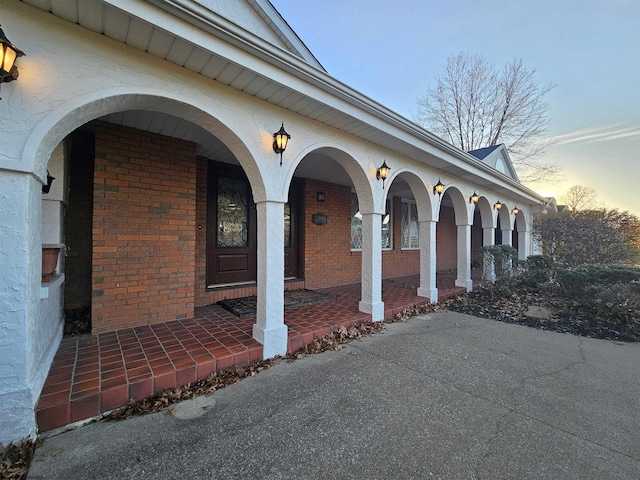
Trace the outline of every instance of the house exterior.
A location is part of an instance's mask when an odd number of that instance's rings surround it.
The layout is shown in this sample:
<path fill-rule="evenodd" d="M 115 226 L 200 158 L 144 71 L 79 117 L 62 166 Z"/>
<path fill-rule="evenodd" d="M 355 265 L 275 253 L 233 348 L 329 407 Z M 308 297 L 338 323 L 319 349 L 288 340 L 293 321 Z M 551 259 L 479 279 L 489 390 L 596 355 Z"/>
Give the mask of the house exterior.
<path fill-rule="evenodd" d="M 419 295 L 437 302 L 436 272 L 456 271 L 456 285 L 471 290 L 471 272 L 481 246 L 499 243 L 516 245 L 521 259 L 533 253 L 530 229 L 533 214 L 541 210 L 546 200 L 520 184 L 503 147 L 486 153 L 500 155 L 502 169 L 453 146 L 329 75 L 267 0 L 66 0 L 62 1 L 6 0 L 0 6 L 0 22 L 8 38 L 27 55 L 18 59 L 19 79 L 3 85 L 0 119 L 0 444 L 36 434 L 34 407 L 63 332 L 64 310 L 89 309 L 94 333 L 190 317 L 195 307 L 223 299 L 257 295 L 257 320 L 252 332 L 268 357 L 286 353 L 283 290 L 362 283 L 360 309 L 374 321 L 383 320 L 382 279 L 408 275 L 420 275 Z M 42 245 L 63 246 L 53 276 L 42 278 Z M 281 156 L 273 151 L 273 135 L 282 125 L 292 137 Z M 383 161 L 391 168 L 387 179 L 376 178 Z M 55 178 L 48 193 L 42 193 L 48 174 Z M 440 194 L 433 189 L 439 183 L 445 186 Z"/>

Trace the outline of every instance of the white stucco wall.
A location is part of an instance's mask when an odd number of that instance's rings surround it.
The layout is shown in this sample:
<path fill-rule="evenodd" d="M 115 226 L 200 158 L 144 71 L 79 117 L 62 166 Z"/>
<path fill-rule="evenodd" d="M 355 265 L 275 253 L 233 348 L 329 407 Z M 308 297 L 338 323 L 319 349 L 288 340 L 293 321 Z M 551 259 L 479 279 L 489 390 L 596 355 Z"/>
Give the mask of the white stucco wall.
<path fill-rule="evenodd" d="M 280 38 L 277 37 L 272 30 L 268 28 L 255 10 L 243 0 L 195 0 L 200 4 L 239 25 L 246 30 L 255 34 L 267 41 L 286 49 Z"/>
<path fill-rule="evenodd" d="M 357 191 L 363 214 L 381 215 L 384 211 L 385 191 L 374 175 L 383 158 L 394 172 L 412 172 L 417 198 L 437 199 L 430 191 L 439 178 L 445 185 L 455 185 L 466 213 L 461 223 L 468 224 L 469 212 L 468 197 L 475 191 L 492 205 L 499 199 L 510 209 L 516 204 L 514 200 L 442 172 L 358 138 L 202 77 L 190 71 L 16 1 L 10 0 L 1 7 L 3 25 L 11 25 L 11 40 L 28 54 L 20 59 L 20 80 L 3 86 L 0 117 L 0 263 L 4 269 L 0 278 L 0 444 L 35 433 L 34 407 L 62 333 L 62 287 L 60 282 L 43 293 L 40 281 L 41 244 L 61 242 L 64 165 L 64 152 L 59 144 L 69 133 L 86 123 L 109 113 L 126 110 L 156 110 L 183 118 L 213 133 L 227 145 L 242 165 L 251 183 L 255 202 L 285 203 L 290 182 L 297 166 L 311 152 L 322 151 L 338 161 L 348 173 Z M 280 168 L 279 158 L 272 150 L 272 133 L 278 129 L 283 121 L 292 137 Z M 47 166 L 56 178 L 51 192 L 44 201 L 38 179 L 45 180 Z M 438 214 L 438 202 L 434 201 L 427 207 L 420 207 L 421 221 L 436 221 Z M 282 257 L 281 242 L 264 242 L 265 256 Z M 282 274 L 279 263 L 274 261 L 260 281 Z M 219 0 L 216 9 L 230 8 L 228 15 L 233 16 L 235 2 Z M 281 312 L 280 303 L 270 298 L 264 312 Z M 301 93 L 317 95 L 316 87 L 300 85 Z M 384 310 L 376 295 L 370 295 L 377 312 Z M 274 325 L 264 323 L 263 330 L 268 333 Z M 510 228 L 511 222 L 506 218 L 502 228 Z M 290 79 L 282 72 L 282 83 Z M 42 213 L 53 214 L 43 221 Z M 492 221 L 494 225 L 497 213 L 492 211 Z"/>
<path fill-rule="evenodd" d="M 9 442 L 35 433 L 34 392 L 30 381 L 32 365 L 30 347 L 30 339 L 37 316 L 39 293 L 34 287 L 39 284 L 40 257 L 31 254 L 40 243 L 39 224 L 41 201 L 36 193 L 42 187 L 32 175 L 13 172 L 0 172 L 0 263 L 2 270 L 0 277 L 0 444 L 5 445 Z M 33 218 L 39 219 L 34 223 Z"/>
<path fill-rule="evenodd" d="M 42 193 L 42 244 L 58 244 L 63 243 L 64 236 L 63 229 L 63 223 L 64 205 L 66 190 L 64 152 L 64 144 L 62 141 L 54 150 L 48 164 L 47 169 L 50 175 L 55 178 L 50 189 L 49 193 Z M 58 271 L 61 271 L 59 266 Z"/>

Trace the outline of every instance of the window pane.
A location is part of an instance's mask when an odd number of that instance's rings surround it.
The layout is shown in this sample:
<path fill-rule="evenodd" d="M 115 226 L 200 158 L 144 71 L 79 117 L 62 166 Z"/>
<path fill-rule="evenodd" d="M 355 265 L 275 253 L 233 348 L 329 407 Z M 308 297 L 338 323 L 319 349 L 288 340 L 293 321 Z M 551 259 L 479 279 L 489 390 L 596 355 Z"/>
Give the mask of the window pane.
<path fill-rule="evenodd" d="M 410 212 L 409 244 L 410 248 L 419 248 L 419 228 L 417 210 L 417 204 L 408 204 Z"/>
<path fill-rule="evenodd" d="M 248 243 L 248 182 L 244 180 L 231 178 L 218 177 L 217 208 L 217 247 L 221 248 L 230 247 L 247 247 Z"/>
<path fill-rule="evenodd" d="M 355 192 L 352 192 L 351 197 L 351 249 L 362 249 L 362 216 L 359 210 L 359 205 L 357 195 Z"/>
<path fill-rule="evenodd" d="M 289 203 L 285 203 L 284 208 L 284 247 L 291 247 L 291 208 Z"/>
<path fill-rule="evenodd" d="M 419 227 L 417 213 L 417 207 L 415 203 L 402 202 L 402 222 L 401 226 L 402 234 L 402 248 L 419 248 Z"/>
<path fill-rule="evenodd" d="M 392 247 L 391 243 L 392 239 L 391 199 L 387 199 L 385 205 L 385 214 L 382 219 L 382 240 L 382 249 L 388 249 Z"/>

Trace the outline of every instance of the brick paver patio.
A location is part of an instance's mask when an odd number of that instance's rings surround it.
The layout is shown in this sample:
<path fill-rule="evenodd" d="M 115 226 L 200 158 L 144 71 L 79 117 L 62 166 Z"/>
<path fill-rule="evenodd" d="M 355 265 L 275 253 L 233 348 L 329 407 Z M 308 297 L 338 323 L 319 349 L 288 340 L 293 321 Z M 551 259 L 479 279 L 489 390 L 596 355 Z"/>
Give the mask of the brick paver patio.
<path fill-rule="evenodd" d="M 252 328 L 255 321 L 254 314 L 239 318 L 216 305 L 195 308 L 194 318 L 132 328 L 95 335 L 85 335 L 63 338 L 51 367 L 36 408 L 39 432 L 46 431 L 95 416 L 126 404 L 130 398 L 138 400 L 148 397 L 165 389 L 183 385 L 205 378 L 214 372 L 233 366 L 243 366 L 262 358 L 262 346 L 252 338 Z M 358 311 L 360 296 L 360 283 L 319 290 L 336 299 L 326 302 L 288 307 L 285 311 L 285 322 L 288 327 L 288 351 L 292 352 L 342 326 L 348 326 L 359 321 L 370 321 L 370 315 Z M 407 307 L 428 303 L 427 299 L 415 295 L 419 282 L 418 275 L 384 280 L 382 296 L 385 306 L 385 319 Z M 439 298 L 442 300 L 463 291 L 453 286 L 453 277 L 438 275 Z"/>

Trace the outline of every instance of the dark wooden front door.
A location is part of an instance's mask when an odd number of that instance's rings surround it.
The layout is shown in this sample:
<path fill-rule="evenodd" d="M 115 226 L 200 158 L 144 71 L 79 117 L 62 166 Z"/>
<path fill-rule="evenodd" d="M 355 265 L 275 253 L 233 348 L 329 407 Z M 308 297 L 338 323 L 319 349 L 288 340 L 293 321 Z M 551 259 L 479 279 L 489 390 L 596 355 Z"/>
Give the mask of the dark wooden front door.
<path fill-rule="evenodd" d="M 208 169 L 207 270 L 207 285 L 211 287 L 255 282 L 257 270 L 257 219 L 256 207 L 252 200 L 252 195 L 250 185 L 242 170 L 226 166 L 222 169 L 220 164 L 210 163 Z M 300 251 L 301 223 L 299 219 L 302 209 L 302 182 L 294 179 L 290 192 L 290 202 L 285 205 L 284 259 L 285 267 L 284 278 L 297 278 L 300 272 Z"/>
<path fill-rule="evenodd" d="M 299 260 L 301 252 L 300 244 L 302 235 L 302 213 L 303 183 L 301 179 L 294 178 L 291 185 L 289 193 L 289 202 L 284 205 L 284 279 L 300 277 L 300 264 Z"/>

